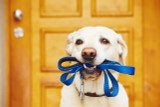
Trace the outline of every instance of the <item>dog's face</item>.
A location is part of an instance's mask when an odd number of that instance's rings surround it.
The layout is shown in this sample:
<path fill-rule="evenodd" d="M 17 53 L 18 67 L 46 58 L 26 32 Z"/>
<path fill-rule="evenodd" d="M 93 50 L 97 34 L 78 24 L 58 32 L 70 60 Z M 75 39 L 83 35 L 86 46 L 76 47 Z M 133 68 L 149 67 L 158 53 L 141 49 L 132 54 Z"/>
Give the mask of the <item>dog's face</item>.
<path fill-rule="evenodd" d="M 108 28 L 104 27 L 86 27 L 70 34 L 68 38 L 67 46 L 66 47 L 66 51 L 68 55 L 76 57 L 81 63 L 88 63 L 94 66 L 92 67 L 94 68 L 87 69 L 85 70 L 89 72 L 83 75 L 92 75 L 94 79 L 94 77 L 97 77 L 101 74 L 97 72 L 91 72 L 94 71 L 98 71 L 95 66 L 100 64 L 106 59 L 117 61 L 124 64 L 124 60 L 127 54 L 127 47 L 120 34 L 115 33 L 114 31 Z"/>

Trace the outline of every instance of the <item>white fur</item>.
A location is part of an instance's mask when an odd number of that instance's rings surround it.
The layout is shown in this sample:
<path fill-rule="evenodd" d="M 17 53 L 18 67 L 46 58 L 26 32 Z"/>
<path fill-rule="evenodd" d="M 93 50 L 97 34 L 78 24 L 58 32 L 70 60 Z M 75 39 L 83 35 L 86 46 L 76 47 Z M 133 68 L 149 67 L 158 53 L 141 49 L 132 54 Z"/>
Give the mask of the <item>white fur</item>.
<path fill-rule="evenodd" d="M 67 44 L 66 49 L 67 54 L 75 57 L 80 61 L 83 63 L 83 59 L 81 55 L 81 51 L 85 48 L 93 48 L 97 51 L 97 55 L 94 61 L 94 65 L 97 65 L 101 63 L 106 59 L 112 60 L 114 61 L 118 61 L 123 64 L 127 54 L 127 47 L 120 34 L 115 33 L 114 31 L 108 28 L 104 27 L 85 27 L 69 35 Z M 105 97 L 107 96 L 99 97 L 90 97 L 86 96 L 85 95 L 83 103 L 80 99 L 79 93 L 80 87 L 80 82 L 79 73 L 77 73 L 74 82 L 69 86 L 64 86 L 62 89 L 62 97 L 60 106 L 63 107 L 128 107 L 128 97 L 123 86 L 119 83 L 119 92 L 117 96 L 115 97 Z M 104 76 L 103 72 L 102 72 L 98 79 L 94 80 L 84 80 L 84 93 L 89 92 L 93 93 L 94 92 L 97 94 L 104 94 L 103 85 L 104 87 Z M 100 43 L 100 38 L 103 38 L 101 37 L 108 39 L 110 42 L 110 44 L 104 44 Z M 85 42 L 81 45 L 75 45 L 75 41 L 78 39 L 81 39 Z M 111 71 L 115 78 L 118 79 L 119 73 L 115 71 Z M 111 83 L 109 80 L 110 87 L 111 89 Z"/>

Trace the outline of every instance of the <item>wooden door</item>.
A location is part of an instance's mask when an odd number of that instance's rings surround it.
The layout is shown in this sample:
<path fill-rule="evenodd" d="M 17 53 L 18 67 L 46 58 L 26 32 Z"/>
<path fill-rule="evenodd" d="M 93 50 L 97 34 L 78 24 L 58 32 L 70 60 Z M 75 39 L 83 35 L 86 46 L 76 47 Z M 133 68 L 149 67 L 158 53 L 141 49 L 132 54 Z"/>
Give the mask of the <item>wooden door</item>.
<path fill-rule="evenodd" d="M 120 75 L 120 81 L 124 86 L 128 94 L 130 101 L 130 107 L 142 107 L 143 102 L 142 101 L 143 88 L 142 79 L 142 0 L 32 0 L 25 3 L 21 2 L 20 8 L 29 14 L 28 16 L 24 14 L 24 20 L 28 21 L 25 17 L 29 17 L 29 23 L 24 24 L 24 21 L 18 22 L 12 19 L 13 23 L 11 24 L 18 26 L 22 22 L 22 26 L 28 26 L 29 28 L 25 28 L 24 30 L 28 37 L 22 39 L 29 44 L 29 47 L 24 48 L 18 51 L 20 53 L 24 53 L 26 49 L 30 52 L 29 57 L 30 64 L 26 65 L 26 66 L 30 67 L 29 77 L 29 81 L 27 85 L 30 85 L 30 91 L 28 92 L 31 97 L 27 97 L 27 105 L 16 102 L 21 100 L 18 96 L 16 101 L 11 100 L 11 105 L 14 107 L 14 103 L 18 105 L 16 107 L 29 107 L 29 105 L 32 107 L 58 107 L 60 102 L 61 95 L 60 94 L 61 88 L 63 85 L 59 80 L 61 73 L 57 68 L 57 62 L 59 58 L 65 56 L 65 45 L 68 34 L 82 27 L 87 26 L 105 26 L 114 29 L 118 33 L 122 34 L 128 46 L 128 56 L 126 61 L 127 65 L 131 65 L 136 67 L 136 76 Z M 11 85 L 11 94 L 15 95 L 13 90 L 18 89 L 12 85 L 17 83 L 12 80 Z M 16 40 L 12 45 L 15 43 L 19 43 L 20 40 L 14 38 L 12 33 L 12 38 Z M 13 71 L 18 72 L 19 70 L 18 65 L 17 68 L 14 68 Z M 25 91 L 20 94 L 23 95 L 28 95 Z M 22 77 L 26 76 L 22 74 L 23 76 L 16 81 L 21 81 Z M 21 69 L 25 71 L 22 73 L 29 71 L 25 69 Z M 24 86 L 22 86 L 19 88 L 24 90 Z M 16 78 L 17 75 L 10 75 Z M 18 4 L 18 0 L 13 1 Z M 13 47 L 13 49 L 16 48 L 18 49 L 18 45 L 17 47 Z M 23 61 L 24 67 L 26 62 Z M 15 98 L 10 96 L 10 99 Z M 13 25 L 11 29 L 15 27 Z M 17 54 L 16 52 L 12 54 Z"/>

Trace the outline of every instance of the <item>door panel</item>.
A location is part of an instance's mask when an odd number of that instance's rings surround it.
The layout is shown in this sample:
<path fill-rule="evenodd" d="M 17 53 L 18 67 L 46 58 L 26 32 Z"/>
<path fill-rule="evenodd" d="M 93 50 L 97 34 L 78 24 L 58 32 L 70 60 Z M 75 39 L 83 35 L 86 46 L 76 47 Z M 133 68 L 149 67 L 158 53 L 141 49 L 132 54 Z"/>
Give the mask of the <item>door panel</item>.
<path fill-rule="evenodd" d="M 41 107 L 59 107 L 61 95 L 61 85 L 57 84 L 59 83 L 51 82 L 53 83 L 49 82 L 45 82 L 47 83 L 42 83 L 41 86 L 41 93 L 40 91 L 41 95 L 41 101 L 40 99 L 41 103 Z"/>
<path fill-rule="evenodd" d="M 38 1 L 40 2 L 40 15 L 43 17 L 65 17 L 80 16 L 81 14 L 81 8 L 82 8 L 81 6 L 82 0 L 60 0 L 62 1 L 56 0 L 42 0 Z"/>
<path fill-rule="evenodd" d="M 107 16 L 105 17 L 110 16 L 129 16 L 133 15 L 133 0 L 92 0 L 91 4 L 93 11 L 92 15 L 95 16 Z"/>
<path fill-rule="evenodd" d="M 42 72 L 45 71 L 43 72 L 50 71 L 48 72 L 53 72 L 57 71 L 57 61 L 63 56 L 61 55 L 65 55 L 65 46 L 66 42 L 64 41 L 67 41 L 67 37 L 66 35 L 70 34 L 68 33 L 75 31 L 71 29 L 55 28 L 51 28 L 53 29 L 48 28 L 44 29 L 42 27 L 40 34 L 40 51 L 41 57 L 40 55 L 41 68 Z"/>

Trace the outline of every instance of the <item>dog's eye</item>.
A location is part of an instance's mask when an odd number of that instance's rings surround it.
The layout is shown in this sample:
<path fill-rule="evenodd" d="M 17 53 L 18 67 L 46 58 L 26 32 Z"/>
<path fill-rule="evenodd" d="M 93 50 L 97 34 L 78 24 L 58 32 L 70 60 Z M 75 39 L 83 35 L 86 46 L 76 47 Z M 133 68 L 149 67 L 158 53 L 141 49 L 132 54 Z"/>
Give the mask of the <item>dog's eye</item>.
<path fill-rule="evenodd" d="M 75 44 L 79 45 L 83 44 L 83 41 L 80 39 L 76 40 L 76 43 Z"/>
<path fill-rule="evenodd" d="M 105 39 L 106 38 L 101 38 L 100 41 L 101 43 L 106 44 L 110 44 L 109 40 Z"/>

